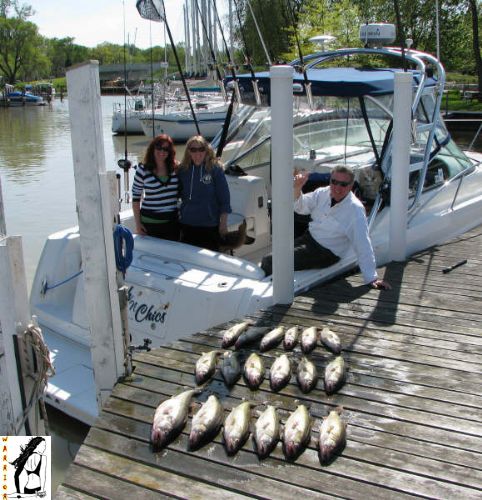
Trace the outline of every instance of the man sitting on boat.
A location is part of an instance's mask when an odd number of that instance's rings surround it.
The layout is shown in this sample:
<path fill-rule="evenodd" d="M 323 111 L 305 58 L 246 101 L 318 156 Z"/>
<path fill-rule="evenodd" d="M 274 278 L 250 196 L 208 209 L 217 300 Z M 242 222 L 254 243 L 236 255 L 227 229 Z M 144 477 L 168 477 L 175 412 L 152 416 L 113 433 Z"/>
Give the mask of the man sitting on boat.
<path fill-rule="evenodd" d="M 355 180 L 353 171 L 347 167 L 342 165 L 332 168 L 329 187 L 321 187 L 310 193 L 302 193 L 302 189 L 308 180 L 309 172 L 304 172 L 294 175 L 294 208 L 297 213 L 311 216 L 311 221 L 306 232 L 294 241 L 294 269 L 299 270 L 328 267 L 336 263 L 346 252 L 350 246 L 354 248 L 365 283 L 376 289 L 391 289 L 389 283 L 378 278 L 376 270 L 376 260 L 369 235 L 365 209 L 359 199 L 351 191 Z M 261 266 L 267 275 L 272 275 L 272 255 L 268 255 L 263 258 Z"/>

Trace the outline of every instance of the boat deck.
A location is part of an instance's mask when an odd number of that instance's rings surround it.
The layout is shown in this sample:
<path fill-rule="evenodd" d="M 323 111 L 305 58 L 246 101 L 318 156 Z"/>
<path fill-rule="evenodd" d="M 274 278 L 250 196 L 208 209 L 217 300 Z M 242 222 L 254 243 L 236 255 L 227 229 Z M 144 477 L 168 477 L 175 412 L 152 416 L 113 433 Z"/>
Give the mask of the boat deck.
<path fill-rule="evenodd" d="M 291 499 L 295 496 L 325 498 L 482 498 L 482 226 L 453 241 L 418 254 L 405 263 L 392 263 L 379 271 L 394 286 L 392 291 L 376 291 L 364 287 L 359 274 L 347 276 L 298 296 L 290 307 L 277 306 L 256 315 L 276 325 L 331 326 L 341 337 L 348 370 L 347 383 L 334 395 L 326 396 L 321 378 L 316 389 L 305 395 L 298 389 L 294 377 L 289 385 L 278 393 L 271 393 L 267 379 L 256 393 L 249 390 L 242 379 L 228 392 L 218 372 L 208 389 L 219 396 L 226 411 L 244 399 L 260 402 L 276 402 L 282 410 L 293 410 L 299 401 L 309 406 L 314 420 L 311 444 L 293 464 L 285 460 L 280 443 L 269 458 L 259 462 L 250 439 L 234 457 L 226 456 L 221 436 L 195 453 L 187 450 L 188 422 L 183 434 L 162 452 L 152 453 L 149 443 L 150 429 L 154 410 L 161 401 L 185 388 L 194 386 L 193 367 L 200 353 L 221 347 L 222 328 L 211 329 L 165 347 L 135 355 L 135 374 L 132 381 L 117 384 L 105 408 L 86 438 L 57 493 L 57 498 L 120 498 L 158 498 L 163 495 L 184 498 L 233 498 L 247 496 Z M 329 466 L 320 466 L 316 445 L 320 419 L 336 406 L 343 406 L 342 418 L 348 423 L 346 448 Z M 311 356 L 321 373 L 332 356 L 319 345 Z M 282 347 L 264 354 L 268 368 Z M 442 270 L 465 259 L 466 263 L 446 273 Z M 204 393 L 196 399 L 203 402 L 208 396 Z"/>

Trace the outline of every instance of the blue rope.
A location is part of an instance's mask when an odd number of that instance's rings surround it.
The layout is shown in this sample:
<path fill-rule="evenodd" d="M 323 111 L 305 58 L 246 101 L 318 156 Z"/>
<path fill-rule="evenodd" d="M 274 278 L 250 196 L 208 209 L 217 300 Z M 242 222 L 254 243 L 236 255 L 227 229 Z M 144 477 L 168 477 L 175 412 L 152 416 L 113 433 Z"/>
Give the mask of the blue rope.
<path fill-rule="evenodd" d="M 129 266 L 131 265 L 133 258 L 133 254 L 134 240 L 132 234 L 129 229 L 119 224 L 115 226 L 113 237 L 114 237 L 114 246 L 116 265 L 117 269 L 124 274 Z"/>
<path fill-rule="evenodd" d="M 45 294 L 48 290 L 51 290 L 56 288 L 68 282 L 77 277 L 84 272 L 81 269 L 80 271 L 62 281 L 51 286 L 48 285 L 47 281 L 44 282 L 41 289 L 41 294 Z"/>

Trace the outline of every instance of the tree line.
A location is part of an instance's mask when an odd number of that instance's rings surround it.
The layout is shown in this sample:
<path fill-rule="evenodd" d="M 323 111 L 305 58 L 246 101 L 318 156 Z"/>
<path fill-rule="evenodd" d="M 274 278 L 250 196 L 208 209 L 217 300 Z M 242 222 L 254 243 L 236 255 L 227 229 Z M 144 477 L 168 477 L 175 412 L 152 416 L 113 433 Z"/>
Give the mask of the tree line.
<path fill-rule="evenodd" d="M 251 0 L 251 6 L 271 61 L 287 61 L 318 50 L 308 39 L 315 35 L 328 33 L 337 37 L 332 48 L 347 46 L 361 46 L 358 36 L 360 24 L 380 21 L 394 23 L 397 27 L 398 45 L 410 37 L 413 48 L 436 54 L 437 48 L 435 0 Z M 122 64 L 125 56 L 127 63 L 139 62 L 164 61 L 165 55 L 171 69 L 175 71 L 175 61 L 172 49 L 158 46 L 143 50 L 131 44 L 124 46 L 106 42 L 91 48 L 76 44 L 72 37 L 50 39 L 40 35 L 37 26 L 29 20 L 33 12 L 32 7 L 15 0 L 0 0 L 0 73 L 6 82 L 11 83 L 63 76 L 67 67 L 87 59 L 96 59 L 102 64 Z M 438 24 L 441 60 L 447 70 L 477 76 L 480 89 L 482 82 L 482 64 L 479 35 L 481 24 L 481 0 L 438 0 L 439 11 Z M 251 11 L 246 0 L 237 0 L 235 16 L 235 62 L 240 64 L 249 61 L 256 67 L 265 66 L 267 59 Z M 176 48 L 180 59 L 184 61 L 184 44 L 180 43 Z M 219 54 L 219 62 L 227 62 L 227 56 Z"/>

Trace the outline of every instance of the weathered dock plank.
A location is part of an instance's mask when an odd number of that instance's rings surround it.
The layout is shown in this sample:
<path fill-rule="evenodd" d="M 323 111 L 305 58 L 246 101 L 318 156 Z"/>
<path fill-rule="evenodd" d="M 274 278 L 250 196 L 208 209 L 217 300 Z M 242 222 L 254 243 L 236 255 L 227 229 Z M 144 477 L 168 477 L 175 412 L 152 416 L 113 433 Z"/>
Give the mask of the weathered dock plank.
<path fill-rule="evenodd" d="M 294 374 L 287 386 L 275 394 L 269 387 L 269 370 L 275 358 L 284 351 L 281 346 L 262 354 L 266 367 L 266 378 L 257 391 L 250 390 L 242 378 L 229 390 L 217 372 L 201 395 L 196 397 L 189 414 L 189 421 L 180 436 L 163 451 L 154 453 L 149 442 L 153 413 L 158 404 L 188 387 L 195 387 L 194 366 L 201 353 L 220 348 L 225 324 L 152 351 L 135 355 L 133 378 L 117 385 L 79 452 L 65 482 L 56 493 L 59 498 L 118 498 L 118 492 L 138 498 L 240 498 L 244 496 L 260 498 L 291 498 L 295 495 L 320 498 L 482 498 L 482 267 L 482 229 L 478 228 L 453 242 L 424 251 L 405 262 L 388 264 L 379 272 L 394 285 L 391 291 L 369 290 L 357 274 L 349 275 L 299 295 L 290 307 L 277 306 L 253 315 L 251 319 L 271 325 L 328 326 L 340 336 L 348 369 L 346 383 L 335 395 L 325 395 L 323 375 L 327 363 L 335 356 L 319 345 L 309 356 L 321 374 L 318 384 L 308 395 L 300 392 Z M 244 399 L 263 407 L 266 402 L 276 404 L 283 424 L 299 403 L 307 405 L 313 420 L 311 442 L 295 462 L 286 461 L 280 442 L 268 459 L 259 461 L 250 438 L 234 457 L 227 457 L 221 433 L 209 444 L 194 452 L 187 448 L 192 416 L 211 393 L 218 394 L 226 414 Z M 323 417 L 335 407 L 342 407 L 342 417 L 347 423 L 347 446 L 330 465 L 320 465 L 317 452 L 318 429 Z M 467 258 L 467 263 L 446 274 L 443 270 Z M 295 368 L 301 356 L 299 349 L 289 355 Z M 255 345 L 241 351 L 242 359 L 257 349 Z M 252 413 L 252 424 L 256 418 L 255 408 Z"/>

